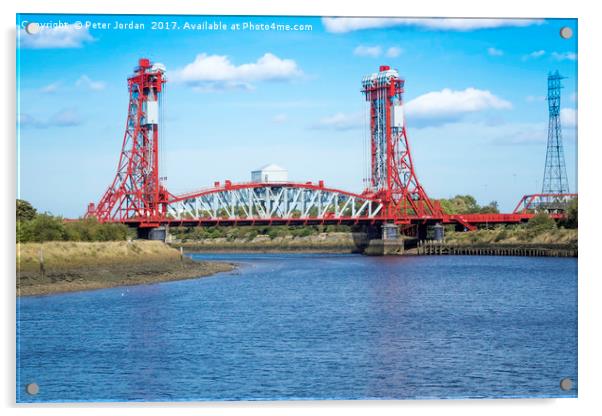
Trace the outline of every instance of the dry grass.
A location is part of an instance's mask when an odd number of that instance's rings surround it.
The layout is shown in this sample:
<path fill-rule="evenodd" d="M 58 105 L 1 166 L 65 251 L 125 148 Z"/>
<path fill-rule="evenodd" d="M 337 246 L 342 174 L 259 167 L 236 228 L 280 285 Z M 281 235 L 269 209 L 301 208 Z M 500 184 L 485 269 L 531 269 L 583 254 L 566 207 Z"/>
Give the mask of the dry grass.
<path fill-rule="evenodd" d="M 479 230 L 471 232 L 448 232 L 445 237 L 445 241 L 452 244 L 475 244 L 475 243 L 488 244 L 556 244 L 577 245 L 578 239 L 578 229 L 557 229 L 540 232 L 534 232 L 526 228 L 514 229 L 505 229 L 499 228 L 491 230 Z"/>
<path fill-rule="evenodd" d="M 17 244 L 17 270 L 24 271 L 40 270 L 40 249 L 43 253 L 44 265 L 47 269 L 75 268 L 95 266 L 140 263 L 151 260 L 154 262 L 179 260 L 179 252 L 159 241 L 122 241 L 118 242 L 58 242 L 36 243 L 23 243 Z"/>
<path fill-rule="evenodd" d="M 252 239 L 240 238 L 231 239 L 223 237 L 215 238 L 209 238 L 197 240 L 189 240 L 185 242 L 173 243 L 172 245 L 176 247 L 182 247 L 187 251 L 259 251 L 282 252 L 294 251 L 315 252 L 339 252 L 343 253 L 358 252 L 360 246 L 365 246 L 367 242 L 365 234 L 359 233 L 354 234 L 345 232 L 331 232 L 307 236 L 294 236 L 290 235 L 271 238 L 269 235 L 260 235 L 256 236 Z"/>
<path fill-rule="evenodd" d="M 201 277 L 232 270 L 235 266 L 229 263 L 211 262 L 199 262 L 180 257 L 179 251 L 159 241 L 143 241 L 127 242 L 66 242 L 26 243 L 17 245 L 17 296 L 40 295 L 104 288 L 127 285 L 144 284 Z M 43 250 L 44 268 L 40 268 L 40 249 Z"/>

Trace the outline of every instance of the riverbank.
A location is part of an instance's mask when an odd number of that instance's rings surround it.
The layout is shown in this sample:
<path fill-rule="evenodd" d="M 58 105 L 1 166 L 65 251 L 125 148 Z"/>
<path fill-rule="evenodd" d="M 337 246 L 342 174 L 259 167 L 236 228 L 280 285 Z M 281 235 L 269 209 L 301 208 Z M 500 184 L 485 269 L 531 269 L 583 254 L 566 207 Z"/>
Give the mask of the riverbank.
<path fill-rule="evenodd" d="M 350 253 L 362 253 L 367 245 L 368 241 L 365 233 L 332 232 L 306 236 L 281 236 L 272 238 L 266 235 L 258 235 L 253 238 L 224 238 L 224 237 L 172 242 L 171 246 L 179 249 L 181 247 L 187 252 L 287 252 Z"/>
<path fill-rule="evenodd" d="M 478 230 L 470 232 L 447 232 L 445 235 L 445 242 L 449 244 L 460 245 L 500 244 L 537 245 L 563 245 L 567 247 L 576 248 L 578 243 L 578 229 L 571 229 L 557 228 L 549 230 L 540 230 L 523 227 L 516 227 L 514 228 L 501 228 Z"/>
<path fill-rule="evenodd" d="M 444 242 L 420 242 L 421 246 L 417 248 L 417 239 L 408 238 L 399 254 L 408 255 L 456 254 L 479 255 L 508 255 L 577 257 L 577 229 L 536 230 L 518 227 L 516 228 L 500 228 L 467 232 L 450 232 L 446 233 Z M 259 235 L 252 238 L 232 238 L 218 237 L 173 242 L 169 244 L 176 248 L 182 248 L 187 252 L 251 252 L 280 253 L 295 252 L 318 253 L 368 253 L 369 242 L 365 233 L 333 232 L 307 236 L 286 236 L 272 237 L 265 235 Z"/>
<path fill-rule="evenodd" d="M 154 283 L 195 278 L 233 270 L 235 266 L 229 263 L 207 262 L 195 262 L 186 257 L 181 258 L 179 251 L 161 242 L 155 241 L 137 241 L 127 242 L 66 242 L 22 243 L 17 245 L 17 296 L 45 295 L 49 294 L 106 288 L 119 286 Z"/>
<path fill-rule="evenodd" d="M 497 243 L 491 244 L 452 244 L 444 242 L 428 241 L 418 243 L 417 247 L 406 254 L 425 255 L 462 255 L 495 256 L 516 256 L 539 257 L 578 257 L 578 251 L 576 246 L 565 244 L 501 244 Z"/>
<path fill-rule="evenodd" d="M 479 255 L 549 257 L 578 257 L 578 230 L 558 228 L 549 230 L 538 230 L 516 227 L 518 228 L 500 228 L 485 230 L 479 230 L 471 232 L 450 232 L 445 235 L 444 241 L 421 241 L 416 248 L 409 250 L 407 254 L 428 255 Z"/>

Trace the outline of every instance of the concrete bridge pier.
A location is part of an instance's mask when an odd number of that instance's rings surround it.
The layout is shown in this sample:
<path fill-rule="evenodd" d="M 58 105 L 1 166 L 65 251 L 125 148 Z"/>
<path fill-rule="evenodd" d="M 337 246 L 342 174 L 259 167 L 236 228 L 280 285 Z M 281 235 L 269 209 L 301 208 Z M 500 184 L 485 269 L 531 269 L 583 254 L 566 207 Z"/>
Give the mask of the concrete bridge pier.
<path fill-rule="evenodd" d="M 392 223 L 383 223 L 380 227 L 380 234 L 379 238 L 370 238 L 370 232 L 369 235 L 369 241 L 367 246 L 364 251 L 365 255 L 379 256 L 388 255 L 403 255 L 404 251 L 404 240 L 401 236 L 399 230 L 399 226 Z"/>
<path fill-rule="evenodd" d="M 139 227 L 137 230 L 138 238 L 150 240 L 162 241 L 165 242 L 167 238 L 168 232 L 167 227 L 163 226 L 159 226 L 157 227 Z"/>

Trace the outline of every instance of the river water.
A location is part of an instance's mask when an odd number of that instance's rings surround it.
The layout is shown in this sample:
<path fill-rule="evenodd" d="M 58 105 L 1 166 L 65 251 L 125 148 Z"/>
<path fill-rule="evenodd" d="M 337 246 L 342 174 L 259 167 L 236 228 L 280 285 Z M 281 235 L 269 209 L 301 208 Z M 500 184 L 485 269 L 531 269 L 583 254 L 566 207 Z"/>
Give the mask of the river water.
<path fill-rule="evenodd" d="M 17 299 L 17 400 L 21 402 L 54 401 L 148 401 L 293 399 L 370 399 L 500 397 L 577 397 L 577 260 L 560 258 L 438 256 L 375 257 L 323 254 L 192 254 L 193 258 L 231 261 L 241 264 L 237 271 L 200 279 Z M 38 383 L 40 392 L 33 397 L 24 392 L 26 383 Z M 559 386 L 562 377 L 570 377 L 574 382 L 572 390 L 562 391 Z"/>

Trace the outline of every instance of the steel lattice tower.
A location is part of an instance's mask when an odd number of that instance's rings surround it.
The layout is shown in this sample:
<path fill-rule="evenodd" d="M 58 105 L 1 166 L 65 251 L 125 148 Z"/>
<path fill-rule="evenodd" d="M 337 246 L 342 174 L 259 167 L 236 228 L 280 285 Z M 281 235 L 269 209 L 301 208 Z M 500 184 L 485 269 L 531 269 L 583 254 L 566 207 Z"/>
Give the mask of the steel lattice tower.
<path fill-rule="evenodd" d="M 152 64 L 149 59 L 139 59 L 139 64 L 134 70 L 134 74 L 128 78 L 129 101 L 127 122 L 116 176 L 97 205 L 89 204 L 86 217 L 95 217 L 100 221 L 123 221 L 133 218 L 143 218 L 150 221 L 164 217 L 165 207 L 169 194 L 159 181 L 159 118 L 161 97 L 165 81 L 165 67 L 161 64 Z"/>
<path fill-rule="evenodd" d="M 398 72 L 388 66 L 384 65 L 379 67 L 379 72 L 365 76 L 362 81 L 362 91 L 370 106 L 371 170 L 371 191 L 383 202 L 385 216 L 404 219 L 414 216 L 420 216 L 424 217 L 441 215 L 441 208 L 435 203 L 431 202 L 418 180 L 414 169 L 405 125 L 403 109 L 403 95 L 405 81 L 399 77 Z"/>
<path fill-rule="evenodd" d="M 546 158 L 542 191 L 543 194 L 569 194 L 569 188 L 566 170 L 563 145 L 560 116 L 561 86 L 561 80 L 565 78 L 560 75 L 558 71 L 548 74 L 548 97 L 549 119 L 548 134 Z"/>

